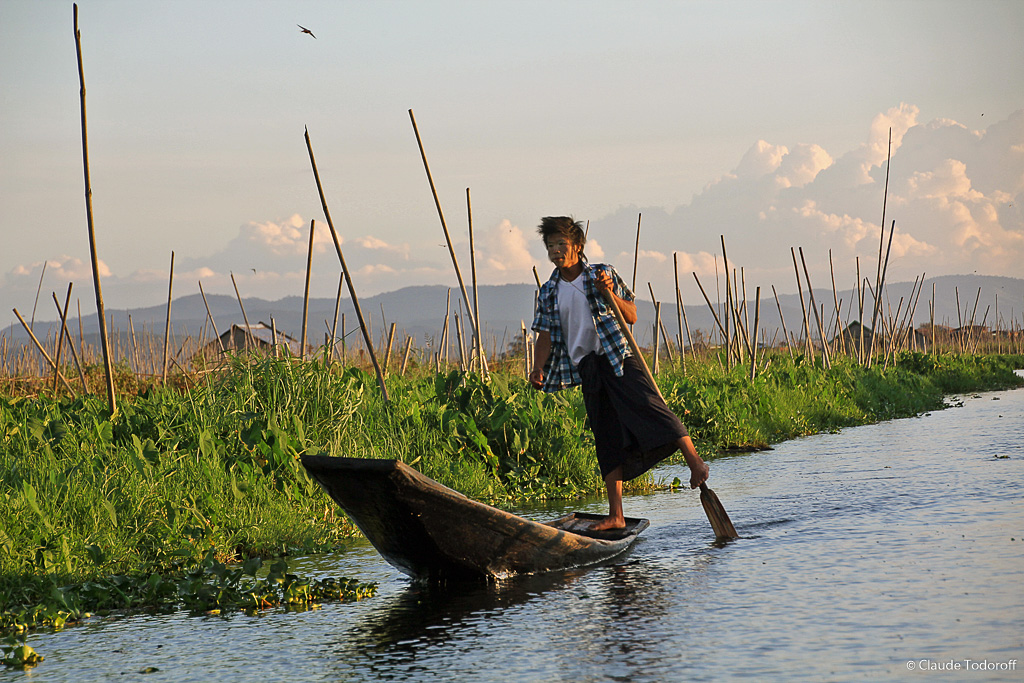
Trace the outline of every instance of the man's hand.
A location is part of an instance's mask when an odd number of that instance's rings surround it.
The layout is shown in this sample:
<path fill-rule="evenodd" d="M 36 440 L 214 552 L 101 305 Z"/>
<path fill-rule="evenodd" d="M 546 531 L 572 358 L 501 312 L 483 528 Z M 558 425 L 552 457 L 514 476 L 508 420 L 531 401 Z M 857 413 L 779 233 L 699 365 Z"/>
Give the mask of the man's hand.
<path fill-rule="evenodd" d="M 539 368 L 534 368 L 531 372 L 529 378 L 530 384 L 536 389 L 540 389 L 543 384 L 544 375 L 543 374 L 543 370 Z"/>
<path fill-rule="evenodd" d="M 613 283 L 611 276 L 606 272 L 601 271 L 596 273 L 594 281 L 597 290 L 601 292 L 612 289 Z"/>

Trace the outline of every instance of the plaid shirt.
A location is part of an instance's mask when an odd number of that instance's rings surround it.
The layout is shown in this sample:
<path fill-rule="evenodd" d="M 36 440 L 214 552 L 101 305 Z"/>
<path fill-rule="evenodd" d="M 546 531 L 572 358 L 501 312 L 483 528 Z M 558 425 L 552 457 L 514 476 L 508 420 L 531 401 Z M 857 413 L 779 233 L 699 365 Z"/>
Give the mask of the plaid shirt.
<path fill-rule="evenodd" d="M 556 267 L 549 279 L 540 289 L 532 330 L 539 332 L 546 331 L 550 334 L 552 345 L 551 353 L 543 369 L 544 375 L 542 390 L 552 392 L 568 387 L 578 386 L 582 383 L 577 369 L 571 361 L 563 333 L 557 299 L 558 285 L 561 278 Z M 596 287 L 593 276 L 599 272 L 606 272 L 612 277 L 614 293 L 623 301 L 633 301 L 634 296 L 611 265 L 584 263 L 582 278 L 585 294 L 589 303 L 600 343 L 603 351 L 617 376 L 623 376 L 623 360 L 631 354 L 627 341 L 613 313 Z"/>

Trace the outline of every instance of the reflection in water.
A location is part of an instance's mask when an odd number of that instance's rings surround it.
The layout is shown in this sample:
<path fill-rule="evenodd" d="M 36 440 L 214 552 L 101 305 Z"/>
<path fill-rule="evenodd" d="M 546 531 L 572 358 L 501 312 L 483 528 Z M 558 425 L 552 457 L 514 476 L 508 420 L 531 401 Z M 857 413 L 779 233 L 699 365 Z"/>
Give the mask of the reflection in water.
<path fill-rule="evenodd" d="M 761 453 L 717 459 L 712 466 L 714 486 L 742 537 L 720 547 L 715 544 L 696 492 L 687 491 L 628 497 L 627 513 L 652 520 L 630 553 L 614 565 L 521 578 L 494 584 L 421 585 L 400 576 L 365 543 L 334 557 L 306 558 L 295 566 L 302 571 L 381 581 L 378 598 L 295 615 L 272 611 L 259 616 L 209 619 L 176 615 L 122 619 L 32 638 L 47 660 L 29 676 L 55 680 L 111 678 L 152 665 L 161 669 L 146 680 L 250 680 L 254 678 L 301 680 L 636 681 L 750 679 L 795 680 L 905 679 L 909 660 L 1024 660 L 1024 593 L 1019 586 L 1024 557 L 1024 390 L 964 398 L 962 406 L 929 415 L 795 440 Z M 1019 680 L 1023 665 L 1013 672 L 989 671 L 970 680 Z M 686 478 L 685 465 L 658 468 L 655 476 Z M 537 520 L 557 516 L 563 509 L 523 511 Z M 604 501 L 565 506 L 601 512 Z M 0 681 L 25 678 L 24 672 L 0 672 Z M 97 648 L 122 652 L 115 657 L 95 657 Z"/>

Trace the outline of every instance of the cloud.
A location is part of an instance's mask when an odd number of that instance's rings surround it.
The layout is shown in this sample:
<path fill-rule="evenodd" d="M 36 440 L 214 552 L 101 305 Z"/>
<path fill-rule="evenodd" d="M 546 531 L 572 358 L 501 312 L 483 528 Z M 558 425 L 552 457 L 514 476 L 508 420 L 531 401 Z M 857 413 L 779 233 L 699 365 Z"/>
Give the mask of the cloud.
<path fill-rule="evenodd" d="M 527 240 L 522 230 L 506 219 L 487 232 L 484 241 L 484 249 L 483 260 L 492 275 L 499 273 L 503 274 L 515 275 L 513 281 L 523 281 L 528 278 L 536 259 L 531 255 Z"/>
<path fill-rule="evenodd" d="M 912 279 L 923 271 L 933 275 L 973 272 L 1020 277 L 1024 254 L 1024 109 L 980 132 L 946 118 L 920 123 L 918 107 L 902 104 L 872 118 L 865 143 L 837 157 L 814 143 L 778 144 L 760 139 L 744 154 L 734 171 L 711 183 L 688 203 L 659 214 L 657 207 L 635 207 L 592 222 L 603 235 L 616 235 L 614 251 L 631 260 L 632 243 L 625 227 L 640 209 L 645 217 L 643 243 L 663 252 L 675 248 L 680 254 L 721 253 L 719 234 L 726 238 L 731 263 L 746 268 L 748 274 L 784 282 L 793 275 L 788 247 L 803 246 L 815 282 L 830 277 L 830 251 L 838 279 L 854 269 L 859 256 L 862 268 L 872 268 L 877 258 L 884 203 L 886 232 L 896 222 L 889 267 L 893 277 Z M 885 192 L 890 126 L 893 132 L 887 198 Z M 671 278 L 667 268 L 656 269 L 649 264 L 650 277 Z"/>
<path fill-rule="evenodd" d="M 67 281 L 73 281 L 81 279 L 91 279 L 93 275 L 91 263 L 77 258 L 63 255 L 55 259 L 45 259 L 46 270 L 44 277 Z M 11 279 L 18 279 L 25 278 L 34 279 L 37 287 L 39 278 L 37 271 L 41 276 L 44 262 L 40 261 L 27 266 L 23 265 L 16 266 L 7 276 Z M 111 270 L 103 260 L 98 259 L 98 269 L 101 279 L 111 275 Z"/>

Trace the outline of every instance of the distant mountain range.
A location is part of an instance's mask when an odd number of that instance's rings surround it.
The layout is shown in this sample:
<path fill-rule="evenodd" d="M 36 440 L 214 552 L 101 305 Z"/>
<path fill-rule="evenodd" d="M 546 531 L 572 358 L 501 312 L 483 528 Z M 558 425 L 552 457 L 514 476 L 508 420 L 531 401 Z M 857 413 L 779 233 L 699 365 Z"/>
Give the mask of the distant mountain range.
<path fill-rule="evenodd" d="M 930 277 L 923 282 L 914 317 L 917 325 L 928 322 L 933 289 L 935 294 L 934 322 L 958 327 L 956 297 L 959 293 L 962 323 L 967 324 L 978 300 L 974 323 L 994 327 L 996 296 L 1003 328 L 1009 325 L 1011 313 L 1020 326 L 1024 309 L 1024 279 L 975 275 Z M 450 291 L 450 310 L 455 314 L 463 307 L 460 289 L 441 286 L 413 286 L 359 300 L 375 340 L 379 340 L 393 321 L 396 325 L 399 341 L 411 334 L 419 349 L 440 335 Z M 518 333 L 532 322 L 536 286 L 531 284 L 479 286 L 480 307 L 485 348 L 503 350 Z M 302 297 L 292 296 L 275 301 L 254 298 L 244 299 L 245 314 L 251 324 L 274 321 L 277 328 L 299 339 L 302 314 Z M 761 292 L 759 324 L 769 341 L 780 327 L 780 306 L 789 332 L 797 333 L 802 324 L 801 302 L 798 294 L 779 295 L 778 306 L 770 290 Z M 114 334 L 127 332 L 130 317 L 137 335 L 145 330 L 162 336 L 166 314 L 166 305 L 132 309 L 106 309 Z M 176 339 L 199 335 L 207 321 L 207 311 L 200 294 L 175 299 L 172 304 L 172 332 Z M 307 340 L 312 344 L 321 344 L 334 321 L 335 299 L 316 298 L 309 301 Z M 206 296 L 218 331 L 222 333 L 232 324 L 245 325 L 238 299 L 224 295 Z M 691 334 L 696 335 L 698 328 L 708 335 L 716 325 L 705 301 L 686 300 L 685 314 Z M 638 292 L 639 321 L 633 331 L 641 345 L 651 343 L 655 306 Z M 886 292 L 893 316 L 899 308 L 901 318 L 911 296 L 912 282 L 887 284 Z M 340 334 L 342 313 L 350 342 L 358 338 L 356 314 L 348 296 L 341 299 L 338 328 Z M 662 319 L 668 334 L 674 337 L 679 329 L 676 304 L 671 300 L 662 303 Z M 826 317 L 834 315 L 834 297 L 832 289 L 814 289 L 815 304 L 824 307 Z M 848 289 L 837 292 L 844 323 L 858 318 L 847 313 L 857 294 Z M 35 321 L 35 335 L 43 340 L 57 329 L 55 321 Z M 99 334 L 95 316 L 85 316 L 81 325 L 88 340 Z M 29 341 L 25 332 L 17 325 L 1 332 L 21 343 Z M 748 306 L 751 322 L 754 316 L 753 292 L 748 290 Z M 864 319 L 870 324 L 870 294 Z M 77 333 L 77 317 L 72 325 Z"/>

